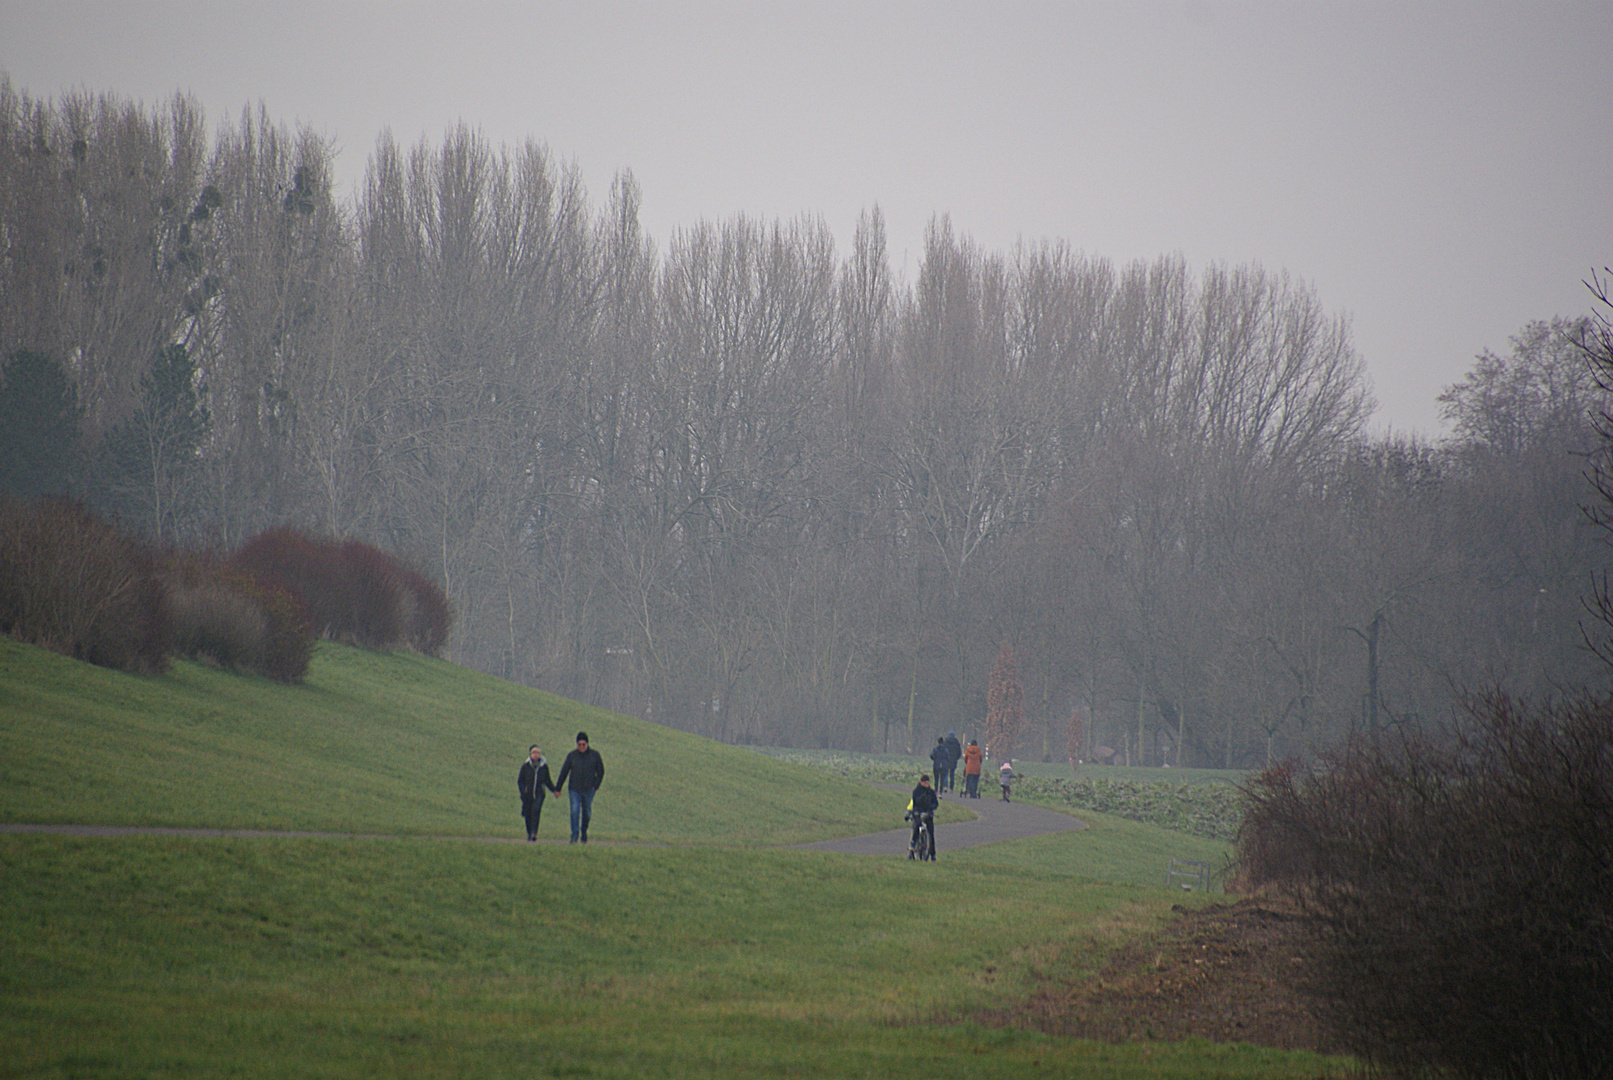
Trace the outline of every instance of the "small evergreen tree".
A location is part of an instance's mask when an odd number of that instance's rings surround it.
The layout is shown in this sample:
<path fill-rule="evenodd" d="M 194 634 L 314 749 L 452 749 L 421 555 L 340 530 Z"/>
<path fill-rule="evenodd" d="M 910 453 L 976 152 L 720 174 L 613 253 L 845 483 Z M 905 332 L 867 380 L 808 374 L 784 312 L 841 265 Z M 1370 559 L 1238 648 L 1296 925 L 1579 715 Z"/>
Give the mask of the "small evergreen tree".
<path fill-rule="evenodd" d="M 75 387 L 56 360 L 43 353 L 20 349 L 12 354 L 0 374 L 0 490 L 24 499 L 75 494 L 79 486 L 82 461 L 81 409 Z"/>
<path fill-rule="evenodd" d="M 141 378 L 139 406 L 112 430 L 101 449 L 101 474 L 106 502 L 132 519 L 144 523 L 158 544 L 174 534 L 183 486 L 198 465 L 200 451 L 211 424 L 194 360 L 183 346 L 171 345 L 160 350 L 148 372 Z"/>

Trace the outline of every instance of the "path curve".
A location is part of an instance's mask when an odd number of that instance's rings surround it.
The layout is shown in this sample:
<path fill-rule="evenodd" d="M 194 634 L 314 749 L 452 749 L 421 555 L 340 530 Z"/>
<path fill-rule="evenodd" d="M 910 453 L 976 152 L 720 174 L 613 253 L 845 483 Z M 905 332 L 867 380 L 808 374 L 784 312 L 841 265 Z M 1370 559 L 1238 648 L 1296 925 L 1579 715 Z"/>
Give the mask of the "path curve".
<path fill-rule="evenodd" d="M 974 821 L 937 825 L 937 852 L 942 855 L 949 850 L 976 847 L 995 842 L 1084 829 L 1087 825 L 1074 817 L 1041 807 L 1020 803 L 1005 802 L 982 795 L 978 800 L 948 794 L 941 796 L 944 802 L 954 802 L 978 815 Z M 858 855 L 906 855 L 911 836 L 911 828 L 903 828 L 842 839 L 797 845 L 800 849 L 828 851 Z"/>

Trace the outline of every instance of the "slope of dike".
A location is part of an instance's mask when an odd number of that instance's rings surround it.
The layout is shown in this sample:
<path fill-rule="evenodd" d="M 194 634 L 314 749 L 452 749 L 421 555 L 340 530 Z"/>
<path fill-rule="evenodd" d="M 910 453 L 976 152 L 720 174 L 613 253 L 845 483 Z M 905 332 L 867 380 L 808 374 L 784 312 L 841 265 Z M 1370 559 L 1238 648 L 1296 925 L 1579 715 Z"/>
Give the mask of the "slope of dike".
<path fill-rule="evenodd" d="M 530 744 L 540 744 L 556 773 L 578 730 L 586 730 L 606 762 L 606 780 L 596 800 L 592 838 L 663 843 L 799 844 L 887 829 L 900 819 L 903 796 L 832 778 L 748 751 L 582 704 L 413 653 L 380 653 L 321 642 L 305 684 L 290 686 L 179 660 L 168 674 L 152 677 L 112 672 L 0 637 L 0 822 L 502 837 L 523 834 L 514 779 Z M 566 832 L 567 805 L 562 798 L 549 800 L 542 830 L 547 837 Z"/>

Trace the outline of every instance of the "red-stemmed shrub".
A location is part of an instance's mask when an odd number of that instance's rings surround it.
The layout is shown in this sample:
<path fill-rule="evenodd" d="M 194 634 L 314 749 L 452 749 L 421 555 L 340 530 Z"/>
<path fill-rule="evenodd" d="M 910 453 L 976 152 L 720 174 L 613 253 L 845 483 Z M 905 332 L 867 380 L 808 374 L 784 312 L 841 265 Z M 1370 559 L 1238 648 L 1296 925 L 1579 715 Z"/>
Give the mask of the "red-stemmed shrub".
<path fill-rule="evenodd" d="M 378 649 L 404 641 L 405 618 L 403 589 L 396 560 L 373 546 L 354 538 L 341 543 L 337 552 L 340 587 L 332 592 L 332 636 L 365 647 Z"/>
<path fill-rule="evenodd" d="M 388 553 L 355 538 L 341 541 L 312 537 L 287 526 L 263 532 L 243 545 L 230 559 L 232 565 L 263 582 L 276 584 L 304 602 L 318 635 L 372 649 L 402 644 L 435 656 L 446 642 L 452 617 L 442 589 Z"/>
<path fill-rule="evenodd" d="M 1067 758 L 1072 770 L 1072 774 L 1076 773 L 1082 760 L 1085 738 L 1085 720 L 1081 709 L 1078 708 L 1072 711 L 1067 723 L 1067 741 L 1066 746 Z"/>
<path fill-rule="evenodd" d="M 1023 721 L 1023 689 L 1018 675 L 1011 645 L 1004 641 L 1000 649 L 988 680 L 985 732 L 987 740 L 987 753 L 998 763 L 1012 760 L 1016 740 Z"/>
<path fill-rule="evenodd" d="M 1325 800 L 1314 796 L 1315 789 L 1338 774 L 1311 775 L 1297 757 L 1272 764 L 1242 787 L 1248 801 L 1237 835 L 1236 883 L 1242 888 L 1301 883 L 1314 876 L 1329 823 L 1319 819 Z"/>
<path fill-rule="evenodd" d="M 257 534 L 230 556 L 229 564 L 261 582 L 274 584 L 301 598 L 311 612 L 316 635 L 331 636 L 330 611 L 333 605 L 326 599 L 339 587 L 340 577 L 333 545 L 328 541 L 314 538 L 290 527 L 276 527 Z"/>
<path fill-rule="evenodd" d="M 167 664 L 168 624 L 153 555 L 147 547 L 94 516 L 76 502 L 50 498 L 31 505 L 0 496 L 0 633 L 99 665 L 139 673 L 161 672 Z"/>

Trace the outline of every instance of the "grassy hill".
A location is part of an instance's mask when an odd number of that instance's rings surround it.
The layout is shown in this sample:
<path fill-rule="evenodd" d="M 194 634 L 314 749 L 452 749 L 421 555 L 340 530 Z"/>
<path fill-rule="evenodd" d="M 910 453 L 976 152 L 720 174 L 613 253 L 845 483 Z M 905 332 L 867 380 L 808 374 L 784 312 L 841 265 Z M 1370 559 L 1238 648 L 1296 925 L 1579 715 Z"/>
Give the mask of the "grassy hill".
<path fill-rule="evenodd" d="M 428 659 L 322 646 L 307 686 L 288 687 L 183 664 L 163 678 L 126 677 L 0 640 L 0 820 L 306 829 L 391 834 L 391 839 L 0 836 L 0 1075 L 96 1077 L 893 1077 L 1309 1077 L 1346 1075 L 1348 1064 L 1309 1055 L 1204 1043 L 1106 1045 L 982 1026 L 981 1019 L 1053 982 L 1090 977 L 1113 948 L 1161 926 L 1175 903 L 1205 903 L 1152 881 L 1163 855 L 1202 856 L 1210 842 L 1093 814 L 1091 830 L 952 853 L 938 865 L 843 856 L 775 845 L 893 826 L 906 797 L 610 714 Z M 513 776 L 530 741 L 558 755 L 582 726 L 608 761 L 594 831 L 603 839 L 650 841 L 585 847 L 471 843 L 441 837 L 519 837 Z M 564 835 L 564 802 L 553 802 L 545 834 Z"/>
<path fill-rule="evenodd" d="M 521 836 L 515 777 L 531 743 L 542 745 L 556 774 L 578 730 L 586 730 L 607 764 L 590 836 L 605 841 L 796 843 L 899 827 L 905 798 L 628 717 L 621 716 L 413 653 L 375 653 L 322 642 L 305 685 L 291 686 L 181 661 L 164 677 L 134 676 L 94 667 L 0 637 L 0 821 L 347 831 L 424 835 Z M 564 835 L 567 809 L 565 799 L 549 800 L 542 835 Z"/>

